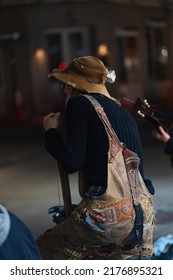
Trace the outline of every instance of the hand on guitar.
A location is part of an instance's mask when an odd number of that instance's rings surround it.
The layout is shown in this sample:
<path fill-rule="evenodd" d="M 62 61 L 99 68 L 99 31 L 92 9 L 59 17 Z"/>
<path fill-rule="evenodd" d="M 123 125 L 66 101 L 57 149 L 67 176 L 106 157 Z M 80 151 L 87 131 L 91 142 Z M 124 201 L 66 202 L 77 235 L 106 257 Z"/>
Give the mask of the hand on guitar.
<path fill-rule="evenodd" d="M 162 126 L 159 126 L 158 129 L 153 130 L 153 136 L 160 141 L 164 143 L 167 143 L 170 138 L 170 135 L 164 130 Z"/>
<path fill-rule="evenodd" d="M 58 128 L 58 127 L 60 124 L 60 119 L 61 113 L 59 112 L 55 113 L 51 113 L 47 115 L 43 118 L 43 124 L 45 131 L 46 131 L 51 128 Z"/>

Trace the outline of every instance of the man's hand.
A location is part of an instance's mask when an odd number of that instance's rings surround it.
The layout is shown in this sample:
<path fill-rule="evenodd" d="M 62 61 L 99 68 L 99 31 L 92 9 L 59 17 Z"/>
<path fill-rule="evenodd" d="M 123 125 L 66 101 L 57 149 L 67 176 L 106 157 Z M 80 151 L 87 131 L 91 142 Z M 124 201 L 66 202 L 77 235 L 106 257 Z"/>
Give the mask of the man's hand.
<path fill-rule="evenodd" d="M 56 128 L 54 129 L 58 128 L 59 124 L 60 124 L 60 120 L 59 120 L 61 113 L 59 112 L 55 113 L 51 113 L 47 115 L 43 118 L 43 124 L 45 131 L 46 131 L 51 128 Z"/>
<path fill-rule="evenodd" d="M 164 130 L 162 126 L 159 126 L 159 132 L 156 130 L 153 131 L 153 136 L 157 139 L 163 142 L 164 143 L 165 143 L 170 139 L 170 135 Z"/>

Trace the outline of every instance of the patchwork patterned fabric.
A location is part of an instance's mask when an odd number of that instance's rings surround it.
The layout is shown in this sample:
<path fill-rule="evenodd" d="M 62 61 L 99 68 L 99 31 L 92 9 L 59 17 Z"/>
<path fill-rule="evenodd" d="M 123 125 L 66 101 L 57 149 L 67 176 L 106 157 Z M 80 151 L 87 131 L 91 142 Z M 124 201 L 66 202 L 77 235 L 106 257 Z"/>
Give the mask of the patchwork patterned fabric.
<path fill-rule="evenodd" d="M 132 219 L 133 215 L 133 213 L 130 200 L 128 199 L 123 199 L 123 200 L 112 203 L 104 203 L 97 208 L 92 210 L 88 210 L 88 214 L 90 217 L 93 224 L 100 224 L 105 226 L 106 227 L 113 224 L 118 223 L 123 220 L 130 219 Z"/>

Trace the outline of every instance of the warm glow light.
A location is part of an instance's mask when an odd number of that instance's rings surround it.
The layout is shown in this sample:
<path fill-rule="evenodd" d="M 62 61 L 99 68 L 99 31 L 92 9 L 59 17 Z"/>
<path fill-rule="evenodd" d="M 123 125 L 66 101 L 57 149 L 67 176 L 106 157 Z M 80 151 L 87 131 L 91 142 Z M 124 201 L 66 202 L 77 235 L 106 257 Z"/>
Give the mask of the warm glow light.
<path fill-rule="evenodd" d="M 46 55 L 44 50 L 42 49 L 37 49 L 35 53 L 35 55 L 38 61 L 39 59 L 40 63 L 42 61 L 45 59 L 45 55 Z"/>
<path fill-rule="evenodd" d="M 100 44 L 98 48 L 98 52 L 99 56 L 107 56 L 108 54 L 108 48 L 106 44 Z"/>
<path fill-rule="evenodd" d="M 125 57 L 124 59 L 124 63 L 126 68 L 129 69 L 132 67 L 132 59 L 129 57 Z"/>

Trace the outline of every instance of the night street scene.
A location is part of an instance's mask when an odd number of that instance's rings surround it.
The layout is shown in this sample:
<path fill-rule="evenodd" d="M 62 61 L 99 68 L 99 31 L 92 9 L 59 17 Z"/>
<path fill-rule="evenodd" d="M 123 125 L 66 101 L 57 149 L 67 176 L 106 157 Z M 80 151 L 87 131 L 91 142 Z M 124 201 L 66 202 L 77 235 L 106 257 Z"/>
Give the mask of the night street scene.
<path fill-rule="evenodd" d="M 165 144 L 154 137 L 153 131 L 159 122 L 172 137 L 173 133 L 173 0 L 134 0 L 102 0 L 96 1 L 88 0 L 56 0 L 29 0 L 0 0 L 0 7 L 0 203 L 9 211 L 17 216 L 29 229 L 35 240 L 47 230 L 55 225 L 52 217 L 54 213 L 48 213 L 49 207 L 64 205 L 60 174 L 56 160 L 47 152 L 44 146 L 44 128 L 42 123 L 43 117 L 51 112 L 65 112 L 65 98 L 62 94 L 58 94 L 58 82 L 48 77 L 53 68 L 65 69 L 74 57 L 94 56 L 100 59 L 108 69 L 116 70 L 116 83 L 106 85 L 110 95 L 117 99 L 126 110 L 130 112 L 136 123 L 140 134 L 143 152 L 145 178 L 150 179 L 155 189 L 155 193 L 152 197 L 155 214 L 154 239 L 153 241 L 158 259 L 173 260 L 173 161 L 165 151 Z M 78 204 L 81 199 L 78 189 L 78 172 L 68 176 L 69 180 L 72 204 Z M 3 244 L 0 239 L 0 249 Z"/>

